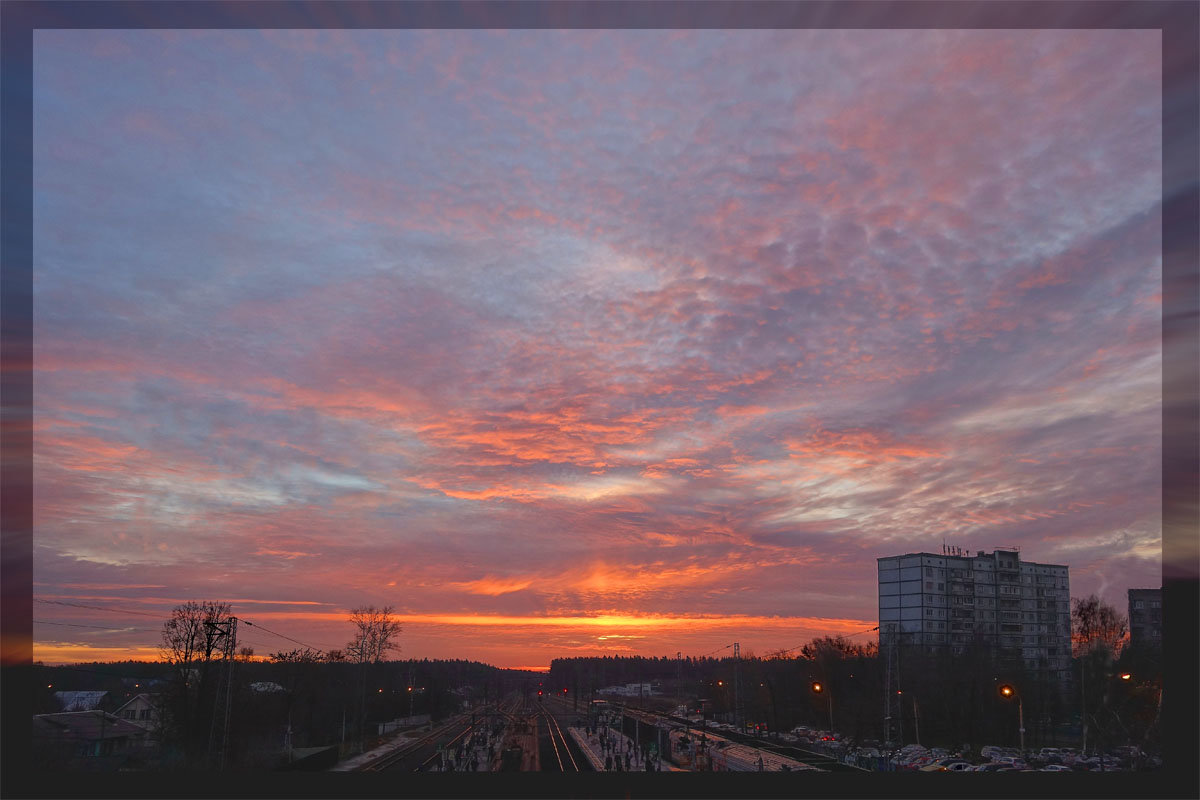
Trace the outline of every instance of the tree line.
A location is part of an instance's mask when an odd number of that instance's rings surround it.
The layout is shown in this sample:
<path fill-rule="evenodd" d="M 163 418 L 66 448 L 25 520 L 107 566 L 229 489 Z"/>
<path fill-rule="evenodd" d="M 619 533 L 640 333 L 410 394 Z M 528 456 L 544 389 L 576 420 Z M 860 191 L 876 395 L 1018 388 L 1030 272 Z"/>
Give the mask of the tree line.
<path fill-rule="evenodd" d="M 240 632 L 230 602 L 193 600 L 175 607 L 161 628 L 160 662 L 127 662 L 56 667 L 40 666 L 35 670 L 35 711 L 47 714 L 58 710 L 54 692 L 63 689 L 100 689 L 110 693 L 104 710 L 111 711 L 139 692 L 152 696 L 155 705 L 157 749 L 151 766 L 189 768 L 271 768 L 286 765 L 294 748 L 338 746 L 343 756 L 373 746 L 377 723 L 414 715 L 428 715 L 436 721 L 461 711 L 465 700 L 495 697 L 512 690 L 528 677 L 467 660 L 396 660 L 402 627 L 393 607 L 362 606 L 349 612 L 351 635 L 345 647 L 324 651 L 304 646 L 285 648 L 260 656 L 238 642 Z"/>
<path fill-rule="evenodd" d="M 344 754 L 371 747 L 373 724 L 415 714 L 441 719 L 462 709 L 465 702 L 494 700 L 513 690 L 531 691 L 535 680 L 555 693 L 565 688 L 581 710 L 606 686 L 650 682 L 662 693 L 640 701 L 670 710 L 680 703 L 713 719 L 739 720 L 783 732 L 799 725 L 834 730 L 859 742 L 894 741 L 977 749 L 984 744 L 1017 744 L 1017 708 L 996 690 L 1002 684 L 1018 688 L 1029 747 L 1083 743 L 1090 750 L 1135 743 L 1150 753 L 1159 750 L 1162 656 L 1156 648 L 1127 646 L 1127 620 L 1094 596 L 1072 601 L 1072 671 L 1068 682 L 977 639 L 957 655 L 910 646 L 881 652 L 877 643 L 855 644 L 842 637 L 817 637 L 797 650 L 742 657 L 605 656 L 554 659 L 545 677 L 464 660 L 394 660 L 402 628 L 393 608 L 365 606 L 350 611 L 351 636 L 344 648 L 322 651 L 304 646 L 272 652 L 260 661 L 250 648 L 239 647 L 230 603 L 198 600 L 177 606 L 161 628 L 161 662 L 39 668 L 35 673 L 35 703 L 41 712 L 54 711 L 53 688 L 107 688 L 117 695 L 148 691 L 156 698 L 161 766 L 277 766 L 294 748 L 338 745 Z"/>

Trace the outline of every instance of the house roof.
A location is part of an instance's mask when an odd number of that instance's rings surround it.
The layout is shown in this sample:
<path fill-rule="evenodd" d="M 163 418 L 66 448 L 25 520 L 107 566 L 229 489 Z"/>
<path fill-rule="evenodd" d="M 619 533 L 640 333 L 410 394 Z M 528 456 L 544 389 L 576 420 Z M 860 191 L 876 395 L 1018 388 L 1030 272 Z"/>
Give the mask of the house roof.
<path fill-rule="evenodd" d="M 122 711 L 139 700 L 139 699 L 143 699 L 148 703 L 154 705 L 155 695 L 148 693 L 139 693 L 118 708 L 114 713 L 119 716 Z"/>
<path fill-rule="evenodd" d="M 64 712 L 75 711 L 89 711 L 97 708 L 108 693 L 104 691 L 55 691 L 54 695 L 61 705 Z"/>
<path fill-rule="evenodd" d="M 118 738 L 130 736 L 143 736 L 147 733 L 144 728 L 102 711 L 82 711 L 78 712 L 63 712 L 33 716 L 34 735 L 45 735 L 88 740 Z"/>

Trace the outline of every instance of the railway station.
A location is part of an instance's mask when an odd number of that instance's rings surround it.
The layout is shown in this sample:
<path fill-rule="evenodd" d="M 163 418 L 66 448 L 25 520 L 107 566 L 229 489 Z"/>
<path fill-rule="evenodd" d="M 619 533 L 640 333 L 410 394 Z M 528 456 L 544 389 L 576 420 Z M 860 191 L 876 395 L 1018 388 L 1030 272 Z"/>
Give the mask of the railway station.
<path fill-rule="evenodd" d="M 367 752 L 337 764 L 334 771 L 503 772 L 782 772 L 829 771 L 829 759 L 817 753 L 709 730 L 682 718 L 608 703 L 582 714 L 562 698 L 539 696 L 536 701 L 515 694 L 491 706 L 458 715 L 443 722 L 396 732 L 390 740 Z M 845 765 L 832 762 L 837 768 L 848 769 Z"/>

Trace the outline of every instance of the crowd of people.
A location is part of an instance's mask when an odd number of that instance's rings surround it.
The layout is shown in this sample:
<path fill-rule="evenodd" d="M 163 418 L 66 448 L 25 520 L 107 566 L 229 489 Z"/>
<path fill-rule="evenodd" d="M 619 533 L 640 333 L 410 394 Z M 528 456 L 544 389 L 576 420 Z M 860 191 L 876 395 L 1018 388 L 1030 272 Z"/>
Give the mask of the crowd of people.
<path fill-rule="evenodd" d="M 662 770 L 661 758 L 653 751 L 649 743 L 643 743 L 640 747 L 628 737 L 608 727 L 592 724 L 585 727 L 589 743 L 598 747 L 604 756 L 605 771 L 640 771 L 653 772 Z"/>

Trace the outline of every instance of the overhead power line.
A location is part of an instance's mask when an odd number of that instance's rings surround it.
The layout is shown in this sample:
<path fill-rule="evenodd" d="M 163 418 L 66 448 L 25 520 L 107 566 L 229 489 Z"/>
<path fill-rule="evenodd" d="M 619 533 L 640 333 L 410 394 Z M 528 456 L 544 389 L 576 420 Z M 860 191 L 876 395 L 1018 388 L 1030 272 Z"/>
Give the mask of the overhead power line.
<path fill-rule="evenodd" d="M 723 650 L 732 648 L 734 646 L 732 643 L 727 645 L 719 647 L 705 653 L 699 654 L 701 655 L 697 657 L 704 657 L 713 653 Z"/>
<path fill-rule="evenodd" d="M 158 631 L 154 629 L 132 628 L 81 624 L 75 623 L 58 622 L 35 619 L 31 621 L 36 624 L 42 624 L 96 629 L 116 631 L 127 631 L 156 633 Z"/>
<path fill-rule="evenodd" d="M 153 613 L 115 607 L 40 598 L 34 597 L 33 601 L 41 603 L 98 610 L 124 614 L 130 614 L 162 619 L 162 615 Z M 324 653 L 337 648 L 322 647 L 313 645 L 267 628 L 261 625 L 239 617 L 239 621 L 264 632 L 282 638 L 311 650 Z M 109 626 L 98 626 L 70 623 L 53 622 L 42 620 L 34 620 L 40 624 L 47 624 L 86 628 L 94 628 L 108 630 L 114 630 Z M 126 628 L 122 630 L 129 630 L 154 633 L 159 631 L 148 629 Z M 259 642 L 252 642 L 261 646 L 269 646 Z"/>
<path fill-rule="evenodd" d="M 140 615 L 161 619 L 163 615 L 139 611 L 71 602 L 65 601 L 44 599 L 36 597 L 32 599 L 36 602 L 75 607 L 107 611 L 118 613 Z"/>
<path fill-rule="evenodd" d="M 283 638 L 312 650 L 320 652 L 326 652 L 331 649 L 337 648 L 325 648 L 312 645 L 266 628 L 260 624 L 251 622 L 243 618 L 238 617 L 239 621 L 243 624 L 250 626 L 267 633 Z"/>
<path fill-rule="evenodd" d="M 848 638 L 879 630 L 877 626 L 865 630 L 845 635 L 839 635 L 834 638 Z M 781 650 L 774 652 L 779 655 L 780 655 L 794 651 L 802 648 L 811 642 L 806 642 L 794 647 Z"/>

